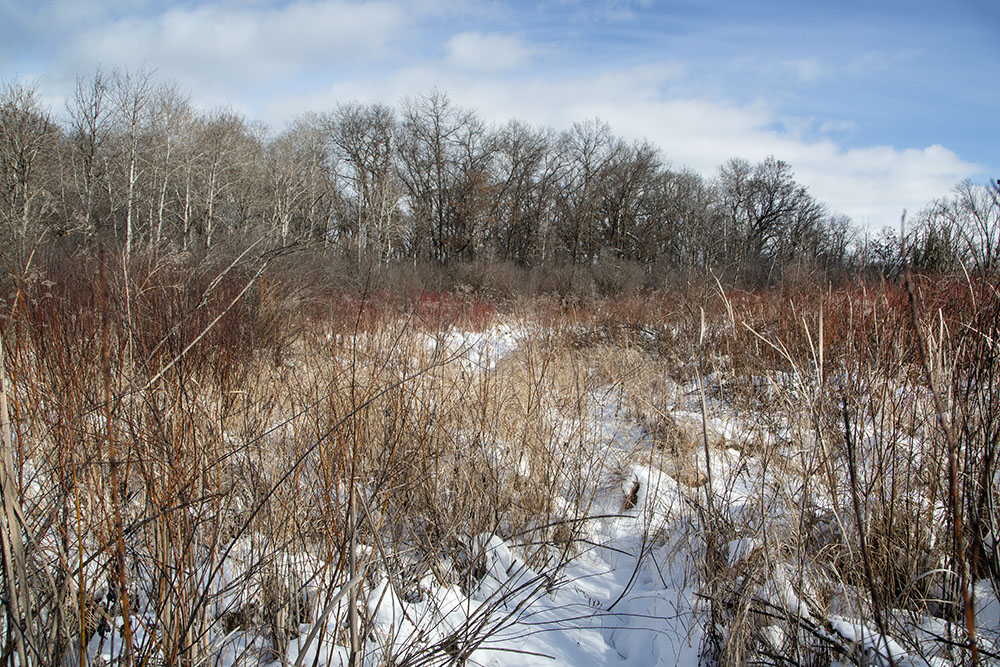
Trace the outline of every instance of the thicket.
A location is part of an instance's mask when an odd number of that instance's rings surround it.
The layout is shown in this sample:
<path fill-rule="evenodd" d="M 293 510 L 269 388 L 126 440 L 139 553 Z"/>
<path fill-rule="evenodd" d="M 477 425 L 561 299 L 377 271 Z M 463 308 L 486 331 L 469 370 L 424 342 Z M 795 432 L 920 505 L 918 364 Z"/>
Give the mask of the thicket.
<path fill-rule="evenodd" d="M 248 666 L 286 658 L 290 645 L 338 645 L 357 658 L 377 651 L 401 664 L 449 664 L 513 620 L 503 592 L 464 627 L 445 632 L 430 618 L 407 639 L 377 634 L 370 597 L 384 577 L 396 599 L 421 601 L 430 582 L 472 592 L 483 578 L 481 535 L 501 535 L 542 577 L 523 584 L 538 592 L 556 584 L 563 564 L 586 543 L 591 504 L 618 466 L 591 414 L 595 397 L 613 394 L 626 414 L 650 435 L 634 457 L 671 475 L 682 486 L 681 516 L 663 516 L 622 499 L 622 514 L 649 512 L 650 554 L 681 524 L 696 532 L 699 558 L 689 565 L 709 608 L 703 653 L 708 664 L 878 663 L 888 644 L 870 636 L 868 648 L 837 632 L 836 615 L 855 614 L 915 655 L 971 662 L 969 622 L 978 629 L 980 660 L 997 659 L 997 628 L 977 625 L 972 585 L 983 579 L 1000 589 L 996 504 L 1000 295 L 995 277 L 910 276 L 909 281 L 857 281 L 819 289 L 805 282 L 764 289 L 722 291 L 705 282 L 653 293 L 569 301 L 551 297 L 498 303 L 466 294 L 373 295 L 288 280 L 283 255 L 207 256 L 194 266 L 186 260 L 81 252 L 69 257 L 38 253 L 31 277 L 15 279 L 3 313 L 3 521 L 3 664 L 79 664 L 95 647 L 127 664 L 211 665 L 222 656 Z M 450 331 L 482 331 L 501 321 L 530 332 L 498 367 L 457 364 L 444 336 Z M 733 496 L 747 493 L 705 476 L 705 458 L 736 451 L 753 490 L 734 507 Z M 776 580 L 796 591 L 807 613 L 777 603 Z M 737 560 L 725 550 L 733 539 L 748 545 Z M 719 419 L 745 424 L 731 432 L 715 430 Z M 701 395 L 701 417 L 692 419 L 691 397 Z"/>

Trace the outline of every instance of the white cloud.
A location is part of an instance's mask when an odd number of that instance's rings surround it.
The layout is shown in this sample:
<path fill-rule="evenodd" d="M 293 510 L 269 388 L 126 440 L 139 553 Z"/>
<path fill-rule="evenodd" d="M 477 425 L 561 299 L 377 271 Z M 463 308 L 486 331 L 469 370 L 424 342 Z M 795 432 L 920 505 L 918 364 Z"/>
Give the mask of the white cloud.
<path fill-rule="evenodd" d="M 819 60 L 812 58 L 798 58 L 784 61 L 781 63 L 782 67 L 792 73 L 800 82 L 814 82 L 820 78 L 825 72 L 825 67 Z"/>
<path fill-rule="evenodd" d="M 895 225 L 904 211 L 912 216 L 932 200 L 947 194 L 956 183 L 977 174 L 979 167 L 962 159 L 954 152 L 938 144 L 926 147 L 898 149 L 890 146 L 879 146 L 842 150 L 820 146 L 804 151 L 798 163 L 792 162 L 800 181 L 810 185 L 811 191 L 836 210 L 850 215 L 859 226 L 874 229 Z"/>
<path fill-rule="evenodd" d="M 865 51 L 857 54 L 847 63 L 847 71 L 854 75 L 868 75 L 890 71 L 895 66 L 913 60 L 919 53 L 917 49 L 911 47 L 890 52 L 886 51 Z"/>
<path fill-rule="evenodd" d="M 510 70 L 527 64 L 534 51 L 516 36 L 493 33 L 485 33 L 474 31 L 454 35 L 447 43 L 447 59 L 450 64 L 461 69 L 489 71 L 496 70 Z"/>
<path fill-rule="evenodd" d="M 388 2 L 353 3 L 342 0 L 302 0 L 276 8 L 204 4 L 192 7 L 175 7 L 153 16 L 130 16 L 84 28 L 76 33 L 69 49 L 64 52 L 64 67 L 76 72 L 92 70 L 99 64 L 136 66 L 142 62 L 169 78 L 177 78 L 198 93 L 234 96 L 242 92 L 243 86 L 265 84 L 273 80 L 327 67 L 376 60 L 387 54 L 391 40 L 402 29 L 405 16 L 399 6 Z"/>
<path fill-rule="evenodd" d="M 819 123 L 819 131 L 824 134 L 828 134 L 856 130 L 858 126 L 856 122 L 837 119 L 828 119 Z"/>
<path fill-rule="evenodd" d="M 633 21 L 636 17 L 636 8 L 643 9 L 653 5 L 654 0 L 555 0 L 555 4 L 565 6 L 579 19 L 605 22 L 624 23 Z"/>

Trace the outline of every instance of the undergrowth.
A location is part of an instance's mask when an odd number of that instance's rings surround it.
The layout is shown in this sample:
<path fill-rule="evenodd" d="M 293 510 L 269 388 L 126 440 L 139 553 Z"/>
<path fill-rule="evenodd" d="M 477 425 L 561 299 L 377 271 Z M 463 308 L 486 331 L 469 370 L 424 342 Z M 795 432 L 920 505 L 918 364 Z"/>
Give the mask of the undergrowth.
<path fill-rule="evenodd" d="M 800 284 L 758 292 L 727 290 L 713 280 L 682 290 L 573 303 L 544 297 L 498 303 L 450 292 L 391 295 L 291 280 L 264 254 L 229 258 L 121 257 L 95 253 L 41 259 L 13 280 L 2 303 L 4 431 L 4 611 L 0 665 L 80 664 L 110 641 L 120 664 L 203 665 L 226 655 L 234 664 L 288 663 L 289 645 L 342 645 L 354 662 L 377 649 L 388 664 L 463 661 L 498 625 L 488 618 L 449 634 L 400 644 L 375 632 L 372 592 L 419 601 L 430 582 L 471 592 L 484 577 L 482 535 L 507 539 L 544 579 L 526 584 L 544 590 L 582 547 L 593 502 L 621 462 L 605 452 L 592 412 L 603 405 L 640 426 L 650 447 L 634 456 L 677 479 L 703 540 L 700 560 L 691 564 L 707 605 L 704 658 L 723 664 L 823 664 L 891 658 L 887 636 L 919 655 L 960 663 L 995 657 L 996 627 L 974 644 L 974 582 L 1000 583 L 995 506 L 1000 299 L 992 279 L 915 278 L 909 283 Z M 501 324 L 519 331 L 518 348 L 496 359 L 463 357 L 474 338 L 448 343 L 457 331 L 485 336 Z M 720 456 L 756 484 L 735 511 L 736 487 L 712 476 Z M 874 619 L 875 643 L 867 647 L 842 630 L 843 618 Z"/>

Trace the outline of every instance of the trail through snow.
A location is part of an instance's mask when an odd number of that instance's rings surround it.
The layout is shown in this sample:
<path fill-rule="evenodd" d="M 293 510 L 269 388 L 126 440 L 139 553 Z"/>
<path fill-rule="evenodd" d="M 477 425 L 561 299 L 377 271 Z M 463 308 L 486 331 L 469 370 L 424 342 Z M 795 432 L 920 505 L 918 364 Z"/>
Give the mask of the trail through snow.
<path fill-rule="evenodd" d="M 443 584 L 428 572 L 411 591 L 399 591 L 381 574 L 364 603 L 374 628 L 364 647 L 365 665 L 420 663 L 430 647 L 438 652 L 439 663 L 497 666 L 697 665 L 702 657 L 707 606 L 699 586 L 707 546 L 697 510 L 710 478 L 714 510 L 733 526 L 781 525 L 781 508 L 767 488 L 782 484 L 774 472 L 755 457 L 726 445 L 754 428 L 716 405 L 706 422 L 711 448 L 697 448 L 688 463 L 698 474 L 682 478 L 659 469 L 652 435 L 625 415 L 610 389 L 593 392 L 590 452 L 591 480 L 597 483 L 584 515 L 566 520 L 574 538 L 559 566 L 548 563 L 528 564 L 529 553 L 496 535 L 474 535 L 469 546 L 476 559 L 478 575 L 471 589 Z M 451 358 L 465 367 L 491 373 L 528 333 L 521 327 L 498 326 L 481 333 L 450 331 L 425 340 L 428 353 Z M 850 616 L 830 616 L 823 622 L 842 639 L 868 649 L 873 664 L 914 665 L 945 664 L 918 659 L 892 639 L 880 638 L 870 622 Z M 318 641 L 313 623 L 302 625 L 285 658 L 271 665 L 348 665 L 343 627 L 331 620 Z M 801 581 L 783 563 L 772 563 L 756 595 L 777 610 L 810 620 L 811 606 Z M 721 536 L 720 551 L 727 567 L 737 568 L 763 549 L 759 531 Z M 228 667 L 250 651 L 262 655 L 263 638 L 232 634 L 214 664 Z M 703 422 L 698 402 L 681 400 L 672 416 L 677 424 Z M 1000 607 L 992 591 L 981 585 L 982 612 L 988 623 L 1000 624 Z M 765 632 L 778 651 L 785 631 L 773 624 Z M 92 642 L 91 655 L 116 653 L 114 640 L 99 647 Z M 566 498 L 554 498 L 555 504 L 571 505 Z"/>

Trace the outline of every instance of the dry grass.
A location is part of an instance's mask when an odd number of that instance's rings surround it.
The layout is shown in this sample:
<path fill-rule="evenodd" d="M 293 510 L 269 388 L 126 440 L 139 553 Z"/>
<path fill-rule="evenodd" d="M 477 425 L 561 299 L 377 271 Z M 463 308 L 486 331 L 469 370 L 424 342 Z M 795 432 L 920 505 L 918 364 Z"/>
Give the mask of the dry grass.
<path fill-rule="evenodd" d="M 828 624 L 831 614 L 872 618 L 893 637 L 914 637 L 912 618 L 929 614 L 946 621 L 947 638 L 907 648 L 960 661 L 969 655 L 954 542 L 956 510 L 966 526 L 964 559 L 972 577 L 1000 579 L 993 533 L 998 410 L 997 297 L 995 284 L 926 283 L 913 308 L 894 285 L 773 293 L 691 293 L 569 305 L 540 300 L 509 305 L 502 316 L 483 302 L 444 296 L 397 301 L 311 295 L 284 285 L 253 263 L 191 267 L 169 261 L 122 268 L 108 257 L 83 259 L 99 278 L 54 270 L 17 284 L 3 328 L 11 434 L 5 477 L 4 570 L 8 587 L 1 664 L 72 664 L 117 621 L 136 647 L 123 663 L 195 665 L 225 648 L 242 664 L 280 658 L 309 619 L 357 653 L 372 630 L 361 600 L 384 578 L 401 599 L 418 599 L 425 578 L 470 590 L 481 575 L 472 537 L 495 534 L 519 544 L 531 566 L 554 573 L 574 552 L 583 520 L 611 471 L 637 460 L 666 472 L 685 487 L 706 546 L 699 572 L 710 607 L 707 655 L 722 663 L 821 664 L 858 655 Z M 502 322 L 520 329 L 518 348 L 491 366 L 469 364 L 442 338 L 455 331 L 483 331 Z M 602 449 L 593 414 L 603 411 L 635 425 L 642 436 L 632 450 Z M 949 505 L 948 444 L 942 424 L 959 438 L 957 502 Z M 417 662 L 454 657 L 455 643 L 443 642 L 400 657 Z M 710 480 L 705 456 L 727 456 L 737 474 Z M 810 614 L 773 603 L 786 590 L 794 590 Z M 724 551 L 732 538 L 751 546 L 733 560 Z M 925 345 L 928 373 L 920 365 L 916 345 Z M 757 485 L 745 498 L 735 479 Z M 623 478 L 623 507 L 631 491 Z"/>

